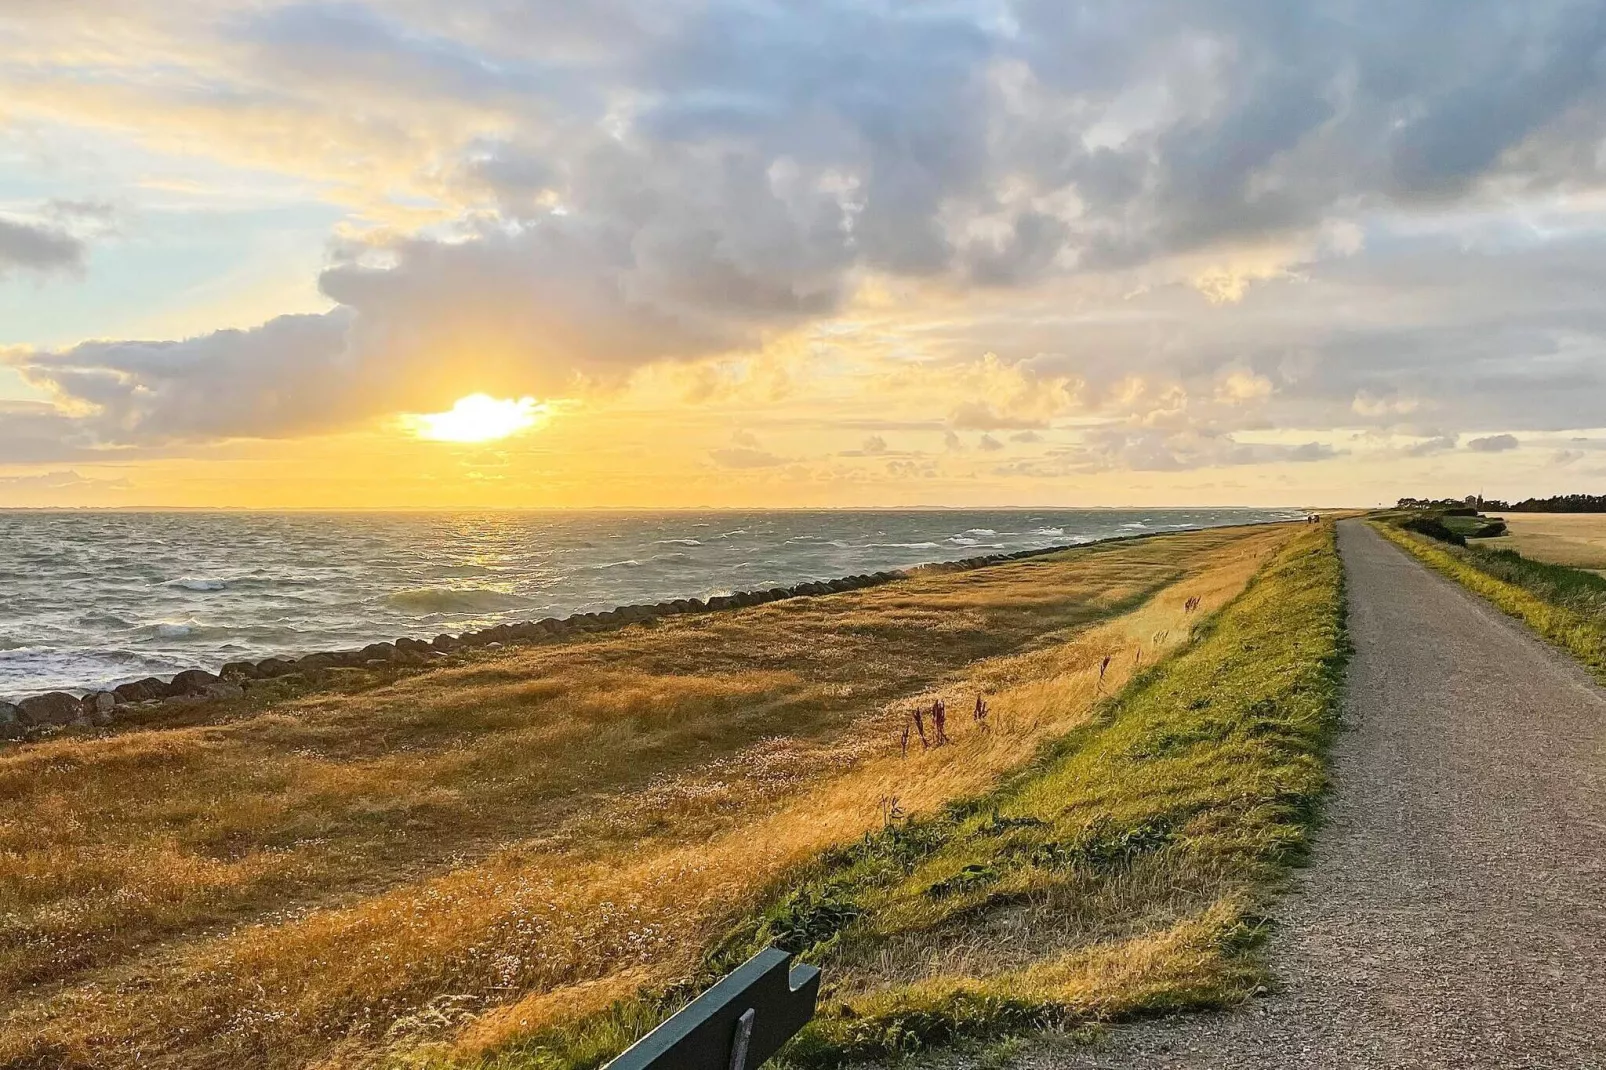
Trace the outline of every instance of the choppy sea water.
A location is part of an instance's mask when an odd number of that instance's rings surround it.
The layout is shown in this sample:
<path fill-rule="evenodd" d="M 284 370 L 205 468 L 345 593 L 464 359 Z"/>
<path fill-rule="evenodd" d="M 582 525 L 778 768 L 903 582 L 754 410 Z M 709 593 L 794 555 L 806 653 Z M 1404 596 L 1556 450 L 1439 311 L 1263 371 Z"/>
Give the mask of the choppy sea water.
<path fill-rule="evenodd" d="M 684 597 L 701 597 L 966 557 L 1151 532 L 1285 519 L 1301 515 L 1298 510 L 1161 509 L 1153 510 L 1012 510 L 499 513 L 0 512 L 0 698 L 14 698 L 52 689 L 84 690 L 197 667 L 215 670 L 227 660 L 337 649 L 408 635 L 426 637 L 494 624 Z"/>

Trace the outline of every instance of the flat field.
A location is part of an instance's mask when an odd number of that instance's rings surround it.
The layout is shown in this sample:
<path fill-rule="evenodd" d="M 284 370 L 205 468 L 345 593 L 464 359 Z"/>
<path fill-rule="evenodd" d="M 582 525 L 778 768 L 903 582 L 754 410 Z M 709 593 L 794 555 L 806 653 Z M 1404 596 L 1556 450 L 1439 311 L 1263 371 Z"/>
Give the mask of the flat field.
<path fill-rule="evenodd" d="M 1505 513 L 1500 515 L 1507 523 L 1511 534 L 1499 538 L 1480 540 L 1480 547 L 1492 549 L 1513 549 L 1532 560 L 1578 568 L 1606 572 L 1606 514 L 1569 514 Z"/>
<path fill-rule="evenodd" d="M 1324 531 L 1285 526 L 1200 532 L 1115 543 L 968 572 L 933 570 L 882 588 L 665 621 L 559 643 L 475 654 L 460 665 L 407 676 L 354 673 L 329 689 L 301 694 L 264 689 L 180 723 L 64 737 L 0 750 L 0 1067 L 277 1067 L 514 1060 L 504 1065 L 550 1065 L 528 1040 L 694 976 L 724 935 L 753 919 L 832 849 L 945 814 L 950 803 L 991 793 L 1054 742 L 1094 723 L 1106 697 L 1192 639 L 1199 624 L 1238 596 L 1261 567 L 1293 545 L 1326 546 Z M 903 935 L 842 965 L 856 990 L 873 997 L 888 973 L 925 976 L 917 939 Z M 927 748 L 906 733 L 911 709 L 945 697 L 951 743 Z M 1080 916 L 1053 950 L 1131 929 Z M 1161 897 L 1196 934 L 1220 889 L 1181 902 Z M 978 693 L 992 706 L 985 729 L 968 716 Z M 1151 958 L 1188 934 L 1151 939 Z M 1242 900 L 1242 873 L 1218 872 Z M 1336 578 L 1322 588 L 1324 613 L 1336 597 Z M 1075 967 L 1097 989 L 1097 964 Z"/>

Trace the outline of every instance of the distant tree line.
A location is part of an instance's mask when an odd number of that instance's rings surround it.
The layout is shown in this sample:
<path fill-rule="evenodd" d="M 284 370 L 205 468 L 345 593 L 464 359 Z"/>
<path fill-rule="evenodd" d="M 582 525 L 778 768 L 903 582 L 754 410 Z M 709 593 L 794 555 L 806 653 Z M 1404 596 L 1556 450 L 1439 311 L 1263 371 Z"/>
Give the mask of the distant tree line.
<path fill-rule="evenodd" d="M 1398 499 L 1396 508 L 1445 512 L 1449 515 L 1473 515 L 1478 509 L 1496 511 L 1552 513 L 1606 513 L 1606 495 L 1570 494 L 1541 499 L 1529 498 L 1512 504 L 1499 500 L 1483 499 L 1475 496 L 1464 499 L 1423 499 L 1407 497 Z"/>
<path fill-rule="evenodd" d="M 1440 510 L 1463 508 L 1471 503 L 1463 499 L 1423 499 L 1404 497 L 1397 500 L 1397 509 Z"/>
<path fill-rule="evenodd" d="M 1404 510 L 1414 510 L 1431 511 L 1438 514 L 1453 516 L 1470 516 L 1477 515 L 1476 498 L 1460 499 L 1420 499 L 1407 497 L 1399 499 L 1396 508 Z"/>
<path fill-rule="evenodd" d="M 1508 505 L 1501 503 L 1486 503 L 1486 508 L 1497 508 L 1505 511 L 1549 513 L 1606 513 L 1606 495 L 1570 494 L 1541 499 L 1527 499 Z"/>

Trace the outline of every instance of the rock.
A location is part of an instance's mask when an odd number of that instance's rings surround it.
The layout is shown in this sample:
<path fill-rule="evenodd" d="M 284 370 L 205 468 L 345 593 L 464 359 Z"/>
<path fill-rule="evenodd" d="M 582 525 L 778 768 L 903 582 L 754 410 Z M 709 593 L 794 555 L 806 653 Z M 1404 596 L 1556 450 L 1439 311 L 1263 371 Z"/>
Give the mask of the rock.
<path fill-rule="evenodd" d="M 486 644 L 486 649 L 503 649 L 504 643 L 493 641 Z"/>
<path fill-rule="evenodd" d="M 203 692 L 214 684 L 222 682 L 218 676 L 204 670 L 194 669 L 181 672 L 174 676 L 170 685 L 170 694 L 191 694 Z"/>
<path fill-rule="evenodd" d="M 222 678 L 230 680 L 247 680 L 260 678 L 261 674 L 256 664 L 248 661 L 235 661 L 223 665 L 219 673 Z"/>
<path fill-rule="evenodd" d="M 24 725 L 67 725 L 82 716 L 82 703 L 77 697 L 63 692 L 53 692 L 23 699 L 17 706 L 20 720 Z"/>
<path fill-rule="evenodd" d="M 306 672 L 336 667 L 338 660 L 334 655 L 327 653 L 312 653 L 297 659 L 295 664 L 298 671 Z"/>
<path fill-rule="evenodd" d="M 709 611 L 715 611 L 724 610 L 732 607 L 734 603 L 733 599 L 729 596 L 720 595 L 711 597 L 706 604 Z"/>
<path fill-rule="evenodd" d="M 113 692 L 101 691 L 86 696 L 83 700 L 83 709 L 91 724 L 98 726 L 105 726 L 111 724 L 114 718 L 114 711 L 117 704 L 117 698 Z"/>
<path fill-rule="evenodd" d="M 702 612 L 707 608 L 705 603 L 702 600 L 695 598 L 687 600 L 688 606 L 688 612 Z"/>
<path fill-rule="evenodd" d="M 166 682 L 154 677 L 150 677 L 136 682 L 120 685 L 113 689 L 114 694 L 126 703 L 134 703 L 163 698 L 170 692 L 170 687 Z"/>
<path fill-rule="evenodd" d="M 360 652 L 365 664 L 377 660 L 389 661 L 395 656 L 397 649 L 393 644 L 380 642 L 365 646 Z"/>
<path fill-rule="evenodd" d="M 14 739 L 19 738 L 23 735 L 24 729 L 21 719 L 19 707 L 9 702 L 0 701 L 0 739 Z"/>
<path fill-rule="evenodd" d="M 297 669 L 294 663 L 286 659 L 275 657 L 260 660 L 256 665 L 258 677 L 265 679 L 281 677 L 295 673 Z"/>
<path fill-rule="evenodd" d="M 458 649 L 463 645 L 457 638 L 444 633 L 434 638 L 430 645 L 436 650 L 445 653 Z"/>
<path fill-rule="evenodd" d="M 430 644 L 418 639 L 404 637 L 396 640 L 394 645 L 398 651 L 422 654 L 431 649 Z"/>

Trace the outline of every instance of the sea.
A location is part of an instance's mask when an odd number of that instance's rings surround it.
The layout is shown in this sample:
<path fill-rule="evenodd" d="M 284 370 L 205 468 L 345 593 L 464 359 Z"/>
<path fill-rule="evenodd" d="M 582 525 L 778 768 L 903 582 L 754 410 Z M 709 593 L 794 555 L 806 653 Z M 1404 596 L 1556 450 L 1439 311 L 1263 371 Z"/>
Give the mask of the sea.
<path fill-rule="evenodd" d="M 499 623 L 790 584 L 987 554 L 1148 533 L 1298 518 L 1299 509 L 1172 509 L 627 512 L 191 512 L 0 511 L 0 698 L 14 699 L 49 690 L 81 692 L 189 668 L 217 669 L 225 661 L 346 648 L 408 635 L 426 638 Z"/>

